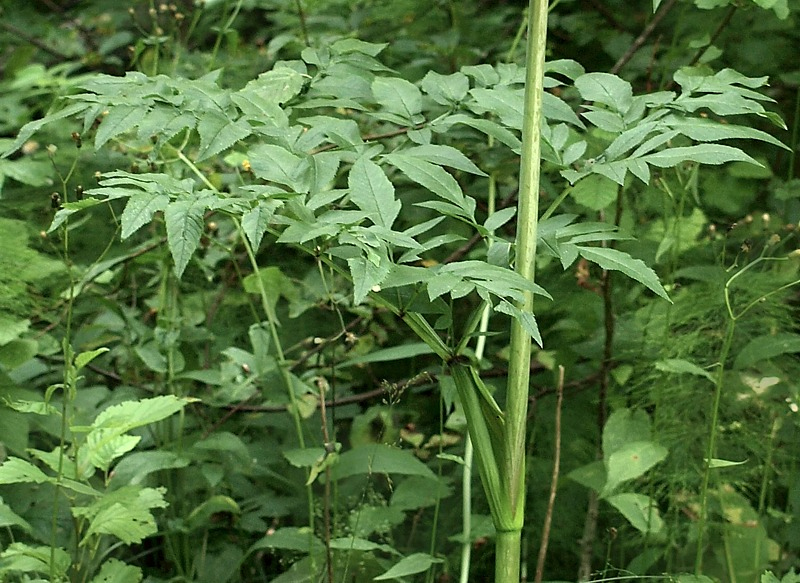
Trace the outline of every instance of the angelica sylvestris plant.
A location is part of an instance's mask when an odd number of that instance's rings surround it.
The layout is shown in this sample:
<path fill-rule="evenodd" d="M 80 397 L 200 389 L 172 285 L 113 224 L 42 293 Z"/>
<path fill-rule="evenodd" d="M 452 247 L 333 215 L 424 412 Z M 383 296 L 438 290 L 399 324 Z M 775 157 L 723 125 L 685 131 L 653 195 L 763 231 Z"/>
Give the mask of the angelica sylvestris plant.
<path fill-rule="evenodd" d="M 512 64 L 467 66 L 449 76 L 430 72 L 416 84 L 397 76 L 378 59 L 385 45 L 347 39 L 305 49 L 298 60 L 282 61 L 235 91 L 224 86 L 221 70 L 193 79 L 131 72 L 122 77 L 97 75 L 81 82 L 60 108 L 24 127 L 5 155 L 13 153 L 46 124 L 72 124 L 85 148 L 119 148 L 132 155 L 134 168 L 105 171 L 80 200 L 63 200 L 49 231 L 67 228 L 72 217 L 107 204 L 118 211 L 121 238 L 129 239 L 146 226 L 164 235 L 177 277 L 203 266 L 195 260 L 208 218 L 229 221 L 254 272 L 269 266 L 258 251 L 266 246 L 316 257 L 323 269 L 353 283 L 348 305 L 389 311 L 411 328 L 450 371 L 466 415 L 484 488 L 498 536 L 497 582 L 518 581 L 519 539 L 524 507 L 524 434 L 531 341 L 544 344 L 533 310 L 535 301 L 560 301 L 532 280 L 537 254 L 555 256 L 565 269 L 580 258 L 631 277 L 657 296 L 669 300 L 654 271 L 643 262 L 606 243 L 627 237 L 608 222 L 579 222 L 577 216 L 559 213 L 559 203 L 570 196 L 592 209 L 602 209 L 633 183 L 649 183 L 655 173 L 679 165 L 757 162 L 725 139 L 753 139 L 780 145 L 769 133 L 724 121 L 725 116 L 759 116 L 780 123 L 763 108 L 765 78 L 749 78 L 728 69 L 715 73 L 689 67 L 674 75 L 679 90 L 634 95 L 631 84 L 612 74 L 586 73 L 578 62 L 543 60 L 547 10 L 543 3 L 532 3 L 527 68 Z M 506 406 L 501 408 L 484 382 L 468 348 L 486 306 L 510 322 L 512 355 Z M 488 138 L 507 155 L 522 157 L 519 202 L 486 216 L 470 191 L 487 176 L 471 154 Z M 318 390 L 289 372 L 278 339 L 275 297 L 255 278 L 283 385 L 302 447 L 300 398 Z M 441 263 L 441 249 L 474 233 L 490 242 L 488 254 Z M 539 168 L 563 190 L 544 213 L 538 212 Z M 216 169 L 235 170 L 235 182 L 220 182 Z M 79 510 L 89 529 L 97 514 Z M 309 473 L 309 488 L 322 469 Z M 510 234 L 517 214 L 516 241 Z M 324 463 L 336 464 L 334 453 Z"/>

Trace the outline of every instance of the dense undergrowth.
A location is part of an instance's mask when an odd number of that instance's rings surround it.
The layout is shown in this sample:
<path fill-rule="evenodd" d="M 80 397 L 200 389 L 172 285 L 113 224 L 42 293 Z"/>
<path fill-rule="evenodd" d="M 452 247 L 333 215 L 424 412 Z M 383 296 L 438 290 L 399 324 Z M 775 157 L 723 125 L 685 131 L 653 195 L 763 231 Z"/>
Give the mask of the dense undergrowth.
<path fill-rule="evenodd" d="M 397 0 L 235 0 L 170 3 L 54 0 L 3 5 L 0 18 L 0 446 L 0 581 L 104 582 L 487 581 L 493 578 L 496 532 L 522 523 L 521 568 L 523 580 L 799 581 L 800 555 L 800 335 L 797 329 L 800 96 L 796 51 L 800 38 L 795 0 L 554 1 L 550 5 L 544 97 L 535 283 L 513 270 L 524 120 L 525 13 L 524 3 Z M 532 338 L 525 460 L 509 461 L 511 322 Z M 524 513 L 514 517 L 513 483 L 524 469 Z M 535 319 L 523 308 L 533 293 Z"/>

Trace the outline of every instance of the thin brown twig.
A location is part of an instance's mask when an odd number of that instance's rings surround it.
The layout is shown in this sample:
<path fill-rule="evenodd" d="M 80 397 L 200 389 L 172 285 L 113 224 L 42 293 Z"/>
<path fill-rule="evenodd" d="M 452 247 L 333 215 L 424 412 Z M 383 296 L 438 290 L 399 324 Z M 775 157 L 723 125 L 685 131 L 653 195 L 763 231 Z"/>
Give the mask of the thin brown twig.
<path fill-rule="evenodd" d="M 691 66 L 696 65 L 708 49 L 718 38 L 730 22 L 737 9 L 737 4 L 731 4 L 728 9 L 725 15 L 709 39 L 708 45 L 699 49 L 688 65 Z"/>
<path fill-rule="evenodd" d="M 561 417 L 563 400 L 564 384 L 564 367 L 559 365 L 559 378 L 557 388 L 557 400 L 555 414 L 555 433 L 554 460 L 549 497 L 542 532 L 542 536 L 537 561 L 534 583 L 541 583 L 543 577 L 543 573 L 549 539 L 560 468 L 561 442 Z"/>
<path fill-rule="evenodd" d="M 678 0 L 667 0 L 660 5 L 656 13 L 639 36 L 635 40 L 628 49 L 619 59 L 609 71 L 613 74 L 618 73 L 624 65 L 628 63 L 636 53 L 642 47 L 658 25 L 674 6 Z"/>
<path fill-rule="evenodd" d="M 66 54 L 53 47 L 50 46 L 35 37 L 7 22 L 0 20 L 0 28 L 38 48 L 43 51 L 57 58 L 62 61 L 67 61 L 73 59 L 74 57 Z"/>

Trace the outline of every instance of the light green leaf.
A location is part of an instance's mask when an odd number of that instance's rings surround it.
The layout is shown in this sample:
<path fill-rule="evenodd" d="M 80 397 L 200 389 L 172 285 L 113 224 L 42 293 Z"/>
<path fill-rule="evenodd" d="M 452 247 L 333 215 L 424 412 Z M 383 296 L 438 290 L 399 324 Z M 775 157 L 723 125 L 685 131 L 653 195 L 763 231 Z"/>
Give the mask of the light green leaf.
<path fill-rule="evenodd" d="M 139 583 L 143 577 L 142 571 L 139 567 L 128 565 L 117 559 L 111 558 L 104 563 L 96 576 L 92 579 L 90 583 Z"/>
<path fill-rule="evenodd" d="M 341 454 L 339 458 L 339 463 L 332 469 L 333 479 L 341 479 L 355 475 L 390 474 L 417 475 L 435 479 L 433 472 L 409 451 L 382 444 L 371 444 L 354 448 Z"/>
<path fill-rule="evenodd" d="M 357 356 L 337 365 L 337 367 L 346 367 L 368 363 L 381 362 L 388 362 L 405 359 L 428 354 L 433 354 L 432 350 L 426 343 L 418 342 L 377 350 L 363 355 Z"/>
<path fill-rule="evenodd" d="M 756 165 L 760 165 L 757 161 L 737 148 L 716 144 L 699 144 L 694 146 L 676 147 L 645 155 L 640 158 L 649 164 L 662 168 L 671 167 L 686 161 L 692 161 L 702 164 L 708 164 L 717 165 L 733 161 L 740 161 L 749 162 Z"/>
<path fill-rule="evenodd" d="M 248 158 L 253 172 L 258 178 L 288 187 L 295 192 L 307 192 L 308 188 L 306 173 L 310 167 L 308 161 L 295 155 L 284 148 L 271 144 L 261 144 L 248 151 Z"/>
<path fill-rule="evenodd" d="M 397 563 L 384 573 L 372 579 L 381 581 L 385 580 L 398 579 L 406 576 L 424 572 L 428 570 L 432 565 L 443 562 L 441 558 L 437 558 L 425 553 L 416 553 L 404 558 Z"/>
<path fill-rule="evenodd" d="M 126 456 L 115 465 L 113 474 L 111 478 L 111 484 L 116 487 L 124 485 L 137 485 L 143 482 L 146 477 L 155 472 L 166 470 L 186 467 L 190 462 L 189 458 L 180 456 L 174 452 L 161 450 L 136 452 Z"/>
<path fill-rule="evenodd" d="M 491 214 L 486 220 L 484 224 L 484 227 L 487 231 L 492 232 L 505 224 L 515 216 L 516 212 L 516 208 L 514 206 L 499 210 Z"/>
<path fill-rule="evenodd" d="M 363 257 L 355 257 L 347 260 L 354 286 L 354 301 L 356 305 L 360 304 L 373 289 L 377 289 L 381 283 L 389 273 L 392 265 L 387 261 L 382 261 L 377 265 L 368 259 Z"/>
<path fill-rule="evenodd" d="M 600 210 L 606 208 L 617 200 L 618 190 L 618 185 L 604 176 L 597 174 L 590 174 L 577 182 L 570 193 L 575 201 L 593 210 Z"/>
<path fill-rule="evenodd" d="M 655 368 L 660 371 L 664 372 L 682 374 L 690 374 L 704 377 L 713 383 L 715 380 L 713 376 L 706 370 L 691 362 L 681 359 L 666 359 L 655 363 Z"/>
<path fill-rule="evenodd" d="M 89 351 L 79 353 L 75 358 L 74 363 L 75 368 L 79 371 L 87 365 L 93 360 L 102 354 L 109 351 L 109 348 L 105 347 L 102 347 L 97 349 Z"/>
<path fill-rule="evenodd" d="M 27 362 L 37 354 L 39 345 L 35 340 L 27 339 L 15 339 L 10 342 L 0 345 L 0 365 L 7 370 L 12 370 Z"/>
<path fill-rule="evenodd" d="M 58 580 L 66 580 L 66 573 L 72 563 L 70 555 L 61 548 L 52 548 L 48 546 L 32 546 L 22 543 L 14 542 L 0 553 L 0 574 L 11 572 L 32 572 L 52 574 L 54 573 Z M 51 556 L 55 559 L 51 568 Z M 40 579 L 41 583 L 45 583 L 45 579 Z"/>
<path fill-rule="evenodd" d="M 605 496 L 611 493 L 618 486 L 624 482 L 640 477 L 656 464 L 664 460 L 669 452 L 665 447 L 649 441 L 639 441 L 626 444 L 608 456 L 606 464 L 607 470 L 607 479 L 600 496 Z"/>
<path fill-rule="evenodd" d="M 729 467 L 742 465 L 747 463 L 747 460 L 741 461 L 735 461 L 727 460 L 716 458 L 711 458 L 708 462 L 708 467 L 712 469 Z"/>
<path fill-rule="evenodd" d="M 656 503 L 647 496 L 641 494 L 631 493 L 621 493 L 607 498 L 606 500 L 620 512 L 636 529 L 645 534 L 657 534 L 664 528 L 664 523 L 661 517 Z"/>
<path fill-rule="evenodd" d="M 140 543 L 144 538 L 157 532 L 155 520 L 151 513 L 142 508 L 136 508 L 126 507 L 118 502 L 98 512 L 91 523 L 81 544 L 86 544 L 92 535 L 102 534 L 115 536 L 127 544 Z"/>
<path fill-rule="evenodd" d="M 186 519 L 186 523 L 190 531 L 202 528 L 209 528 L 214 525 L 211 519 L 213 515 L 220 513 L 235 515 L 241 515 L 241 510 L 237 502 L 228 496 L 220 495 L 213 495 L 192 510 Z"/>
<path fill-rule="evenodd" d="M 18 526 L 27 531 L 31 531 L 31 526 L 28 522 L 18 515 L 7 505 L 0 499 L 0 527 L 5 527 Z"/>
<path fill-rule="evenodd" d="M 387 161 L 396 167 L 411 180 L 419 184 L 435 194 L 461 208 L 465 208 L 464 195 L 456 179 L 441 167 L 425 160 L 412 156 L 393 153 L 386 156 Z"/>
<path fill-rule="evenodd" d="M 372 91 L 376 101 L 388 112 L 398 115 L 410 123 L 414 123 L 415 117 L 422 111 L 422 96 L 420 90 L 412 83 L 404 79 L 391 77 L 377 77 L 372 83 Z"/>
<path fill-rule="evenodd" d="M 242 119 L 233 121 L 222 113 L 214 110 L 210 110 L 203 112 L 196 127 L 200 137 L 200 144 L 197 156 L 197 161 L 205 160 L 229 148 L 237 142 L 242 140 L 251 134 L 252 130 L 249 124 Z"/>
<path fill-rule="evenodd" d="M 94 146 L 97 151 L 108 141 L 113 138 L 132 129 L 143 119 L 147 111 L 146 105 L 117 105 L 111 108 L 107 116 L 105 116 L 96 133 Z"/>
<path fill-rule="evenodd" d="M 598 72 L 591 72 L 577 78 L 574 83 L 584 100 L 607 105 L 614 111 L 621 113 L 625 113 L 631 105 L 633 97 L 632 86 L 626 81 L 613 74 Z"/>
<path fill-rule="evenodd" d="M 40 469 L 28 462 L 20 458 L 14 457 L 9 457 L 0 467 L 0 484 L 25 483 L 54 483 L 56 479 L 46 475 Z"/>
<path fill-rule="evenodd" d="M 800 352 L 800 334 L 784 333 L 763 335 L 753 339 L 740 351 L 735 360 L 734 366 L 738 369 L 747 368 L 760 361 L 774 358 L 786 354 Z"/>
<path fill-rule="evenodd" d="M 447 166 L 473 174 L 481 176 L 487 175 L 459 150 L 451 146 L 443 145 L 428 144 L 409 148 L 401 151 L 402 155 L 413 156 L 441 166 Z"/>
<path fill-rule="evenodd" d="M 390 229 L 401 209 L 402 205 L 395 197 L 394 187 L 380 167 L 366 157 L 361 157 L 354 164 L 348 176 L 348 183 L 351 201 L 362 210 L 368 213 L 374 223 Z"/>
<path fill-rule="evenodd" d="M 95 429 L 87 435 L 85 445 L 78 451 L 78 470 L 80 478 L 89 478 L 92 473 L 92 467 L 107 471 L 114 460 L 135 448 L 141 438 L 140 436 L 126 435 L 121 435 L 117 429 Z"/>
<path fill-rule="evenodd" d="M 298 468 L 311 467 L 324 457 L 325 453 L 325 449 L 322 447 L 307 447 L 293 449 L 282 452 L 283 457 L 293 466 Z"/>
<path fill-rule="evenodd" d="M 602 440 L 605 459 L 608 460 L 608 456 L 631 442 L 647 441 L 651 440 L 651 422 L 647 413 L 640 409 L 633 409 L 624 408 L 613 411 L 609 417 L 603 430 Z"/>
<path fill-rule="evenodd" d="M 143 192 L 131 196 L 123 211 L 121 218 L 122 229 L 121 232 L 121 238 L 125 240 L 143 226 L 151 222 L 153 216 L 156 212 L 165 210 L 169 202 L 169 197 L 165 194 L 157 194 L 150 192 Z"/>
<path fill-rule="evenodd" d="M 131 429 L 160 421 L 179 411 L 193 399 L 179 398 L 173 395 L 163 395 L 137 401 L 128 401 L 109 407 L 101 412 L 92 424 L 93 429 L 107 428 L 125 432 Z"/>
<path fill-rule="evenodd" d="M 241 221 L 241 225 L 250 243 L 254 250 L 258 250 L 264 234 L 277 209 L 283 206 L 283 201 L 272 199 L 266 200 L 259 200 L 256 205 L 243 215 Z"/>
<path fill-rule="evenodd" d="M 462 124 L 475 129 L 495 139 L 510 148 L 514 153 L 519 153 L 521 148 L 521 142 L 514 134 L 506 128 L 491 120 L 469 117 L 463 114 L 458 114 L 447 117 L 443 120 L 442 124 Z"/>
<path fill-rule="evenodd" d="M 167 232 L 167 242 L 175 264 L 176 277 L 180 278 L 199 243 L 204 229 L 203 215 L 209 204 L 209 198 L 195 195 L 190 197 L 183 197 L 169 204 L 164 213 Z"/>
<path fill-rule="evenodd" d="M 85 103 L 74 103 L 55 113 L 51 113 L 40 119 L 29 122 L 22 127 L 13 143 L 3 152 L 2 157 L 5 158 L 9 156 L 21 147 L 26 142 L 38 131 L 47 124 L 64 119 L 85 110 L 90 105 Z"/>
<path fill-rule="evenodd" d="M 283 527 L 275 530 L 272 534 L 268 534 L 264 537 L 254 543 L 248 550 L 248 554 L 266 548 L 291 550 L 306 553 L 323 550 L 324 546 L 308 527 Z"/>
<path fill-rule="evenodd" d="M 578 246 L 579 253 L 586 259 L 599 265 L 602 269 L 619 271 L 644 285 L 659 296 L 671 302 L 669 297 L 660 282 L 656 273 L 641 260 L 633 258 L 628 254 L 612 248 L 590 247 L 584 247 Z"/>
<path fill-rule="evenodd" d="M 457 72 L 449 75 L 442 75 L 433 71 L 429 71 L 421 81 L 421 87 L 436 103 L 447 106 L 457 104 L 465 99 L 469 90 L 469 78 L 461 72 Z"/>

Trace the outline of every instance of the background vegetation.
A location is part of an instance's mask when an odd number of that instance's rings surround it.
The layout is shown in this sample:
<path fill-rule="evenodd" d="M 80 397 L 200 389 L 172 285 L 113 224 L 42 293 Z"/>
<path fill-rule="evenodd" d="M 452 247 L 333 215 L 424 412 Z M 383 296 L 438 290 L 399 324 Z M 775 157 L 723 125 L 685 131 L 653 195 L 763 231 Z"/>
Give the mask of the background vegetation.
<path fill-rule="evenodd" d="M 401 320 L 413 312 L 480 369 L 486 388 L 502 406 L 508 371 L 510 305 L 525 286 L 507 278 L 517 194 L 524 52 L 525 3 L 394 0 L 274 0 L 139 2 L 43 0 L 5 3 L 0 18 L 0 391 L 0 581 L 410 581 L 491 580 L 495 531 L 477 473 L 464 487 L 466 421 L 448 363 Z M 796 0 L 665 0 L 653 2 L 556 0 L 550 6 L 541 207 L 537 281 L 553 299 L 536 296 L 535 313 L 542 344 L 532 354 L 522 570 L 526 579 L 575 580 L 651 577 L 688 581 L 796 581 L 800 558 L 800 336 L 797 329 L 800 105 Z M 613 166 L 612 147 L 624 133 L 646 162 Z M 495 306 L 486 330 L 476 333 L 483 300 Z M 546 517 L 551 515 L 546 563 L 537 562 Z M 555 506 L 547 510 L 555 458 L 559 457 Z M 366 182 L 374 185 L 375 201 L 358 200 Z M 629 263 L 610 263 L 608 252 L 626 253 Z"/>

